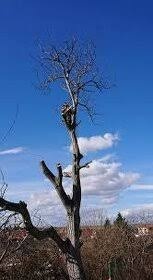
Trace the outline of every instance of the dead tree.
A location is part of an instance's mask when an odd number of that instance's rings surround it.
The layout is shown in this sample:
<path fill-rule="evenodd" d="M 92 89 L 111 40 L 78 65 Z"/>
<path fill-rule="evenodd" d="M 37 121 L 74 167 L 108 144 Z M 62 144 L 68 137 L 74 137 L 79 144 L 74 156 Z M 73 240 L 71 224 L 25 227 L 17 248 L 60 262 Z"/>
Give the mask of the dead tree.
<path fill-rule="evenodd" d="M 69 174 L 65 174 L 60 163 L 57 166 L 57 175 L 53 174 L 44 161 L 41 162 L 41 166 L 44 174 L 51 182 L 58 194 L 66 210 L 68 219 L 68 228 L 67 239 L 63 240 L 52 225 L 50 228 L 41 230 L 33 225 L 26 203 L 21 201 L 18 203 L 8 201 L 3 198 L 0 198 L 0 206 L 1 208 L 21 214 L 26 229 L 31 235 L 40 240 L 47 238 L 52 238 L 55 242 L 66 258 L 68 275 L 70 280 L 85 280 L 85 276 L 80 253 L 81 243 L 80 238 L 81 234 L 80 225 L 80 215 L 81 193 L 80 169 L 88 167 L 88 163 L 82 164 L 81 163 L 83 156 L 80 151 L 77 138 L 77 127 L 79 124 L 78 116 L 80 107 L 84 108 L 91 114 L 90 108 L 88 106 L 88 96 L 92 91 L 106 89 L 110 86 L 101 80 L 98 76 L 95 66 L 95 52 L 93 46 L 89 45 L 82 47 L 77 40 L 71 39 L 73 40 L 64 42 L 62 47 L 49 46 L 49 47 L 40 46 L 40 54 L 37 58 L 38 62 L 40 62 L 42 68 L 43 80 L 41 87 L 43 90 L 50 87 L 56 81 L 66 93 L 66 98 L 67 102 L 62 105 L 61 112 L 61 116 L 70 137 L 72 146 L 72 170 Z M 70 177 L 72 184 L 72 196 L 67 195 L 63 186 L 63 177 L 65 176 Z"/>

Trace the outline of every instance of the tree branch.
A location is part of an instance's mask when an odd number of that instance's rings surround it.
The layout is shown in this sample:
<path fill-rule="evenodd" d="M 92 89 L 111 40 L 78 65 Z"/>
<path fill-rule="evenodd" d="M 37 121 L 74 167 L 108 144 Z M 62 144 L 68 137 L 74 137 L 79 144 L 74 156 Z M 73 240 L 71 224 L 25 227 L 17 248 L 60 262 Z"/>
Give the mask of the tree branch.
<path fill-rule="evenodd" d="M 62 181 L 63 177 L 62 167 L 60 163 L 57 164 L 58 177 L 58 181 L 59 185 L 62 185 Z"/>
<path fill-rule="evenodd" d="M 0 198 L 0 206 L 2 209 L 14 212 L 21 214 L 26 230 L 35 238 L 39 240 L 45 239 L 48 238 L 52 238 L 56 243 L 63 253 L 67 252 L 67 244 L 59 235 L 53 226 L 49 227 L 50 228 L 40 230 L 33 225 L 29 212 L 27 208 L 27 204 L 25 202 L 21 201 L 18 203 L 11 202 L 6 200 L 2 198 Z"/>
<path fill-rule="evenodd" d="M 44 175 L 48 178 L 49 182 L 50 180 L 52 184 L 56 187 L 58 186 L 58 181 L 56 177 L 47 166 L 44 161 L 41 161 L 40 164 L 42 168 Z"/>
<path fill-rule="evenodd" d="M 58 173 L 58 177 L 55 176 L 50 170 L 47 166 L 45 162 L 44 161 L 40 161 L 42 162 L 40 163 L 44 174 L 54 186 L 65 208 L 68 209 L 71 205 L 72 201 L 71 200 L 66 193 L 63 187 L 62 182 L 62 178 L 63 176 L 62 172 L 62 168 L 60 164 L 57 165 Z"/>
<path fill-rule="evenodd" d="M 88 162 L 83 165 L 81 165 L 79 169 L 85 168 L 89 168 L 90 166 L 89 165 L 93 162 L 91 161 Z"/>

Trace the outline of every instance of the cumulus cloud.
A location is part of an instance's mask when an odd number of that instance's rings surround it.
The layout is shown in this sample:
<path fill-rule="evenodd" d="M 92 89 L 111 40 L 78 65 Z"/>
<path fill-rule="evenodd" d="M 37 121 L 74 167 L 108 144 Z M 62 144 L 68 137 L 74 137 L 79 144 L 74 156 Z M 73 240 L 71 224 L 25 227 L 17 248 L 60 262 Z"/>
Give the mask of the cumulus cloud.
<path fill-rule="evenodd" d="M 37 193 L 33 193 L 30 198 L 29 202 L 29 206 L 32 207 L 33 202 L 35 202 L 34 205 L 36 208 L 41 208 L 45 207 L 45 209 L 47 205 L 50 205 L 50 207 L 57 205 L 60 203 L 59 198 L 55 191 L 53 190 L 48 190 L 46 191 Z"/>
<path fill-rule="evenodd" d="M 110 154 L 98 159 L 95 159 L 90 163 L 89 168 L 85 168 L 81 169 L 82 200 L 82 207 L 93 208 L 101 208 L 110 207 L 114 205 L 117 201 L 119 197 L 121 192 L 128 188 L 136 183 L 140 176 L 138 173 L 130 172 L 126 172 L 122 170 L 122 164 L 114 159 L 114 155 Z M 53 187 L 47 191 L 39 193 L 38 192 L 32 195 L 29 201 L 29 205 L 30 209 L 37 208 L 41 211 L 42 216 L 51 221 L 51 223 L 56 224 L 56 223 L 61 224 L 66 220 L 65 211 L 63 214 L 63 207 Z M 63 184 L 67 194 L 72 195 L 72 183 L 70 178 L 64 178 Z M 69 165 L 62 171 L 67 172 L 72 172 L 72 165 Z M 44 183 L 50 186 L 50 182 L 46 179 Z"/>
<path fill-rule="evenodd" d="M 22 147 L 14 147 L 16 148 L 12 148 L 7 150 L 0 151 L 0 155 L 4 155 L 17 154 L 22 153 L 25 149 Z"/>
<path fill-rule="evenodd" d="M 99 150 L 103 150 L 105 149 L 110 148 L 116 144 L 119 140 L 119 138 L 118 134 L 106 133 L 102 136 L 98 135 L 97 136 L 93 136 L 88 138 L 89 137 L 79 137 L 78 140 L 79 145 L 81 153 L 94 152 Z M 70 146 L 70 151 L 72 151 L 72 146 Z"/>
<path fill-rule="evenodd" d="M 31 213 L 33 213 L 35 209 L 40 216 L 42 225 L 47 225 L 51 224 L 55 226 L 59 226 L 60 225 L 62 226 L 66 224 L 66 212 L 60 201 L 60 200 L 55 190 L 53 189 L 48 190 L 43 192 L 37 192 L 32 194 L 28 202 L 28 207 Z"/>
<path fill-rule="evenodd" d="M 135 183 L 139 177 L 139 173 L 125 172 L 122 171 L 122 164 L 114 161 L 110 161 L 111 155 L 102 158 L 93 160 L 89 168 L 85 168 L 81 170 L 82 196 L 82 207 L 93 208 L 100 208 L 111 207 L 118 199 L 121 192 Z M 46 191 L 33 193 L 30 198 L 28 205 L 31 210 L 35 209 L 39 209 L 42 216 L 46 221 L 50 221 L 53 225 L 60 224 L 64 224 L 66 221 L 66 214 L 58 196 L 53 188 Z M 72 189 L 71 179 L 65 179 L 64 183 L 64 187 L 67 194 L 71 195 Z M 72 167 L 71 164 L 64 169 L 65 173 L 71 171 Z M 45 181 L 45 184 L 48 184 L 50 187 L 50 182 Z"/>
<path fill-rule="evenodd" d="M 123 172 L 122 169 L 122 164 L 118 162 L 111 162 L 104 160 L 106 158 L 100 158 L 102 159 L 97 159 L 92 161 L 89 168 L 85 168 L 81 170 L 81 175 L 82 191 L 83 195 L 92 196 L 96 196 L 100 199 L 102 203 L 107 204 L 112 204 L 116 202 L 119 196 L 120 192 L 129 187 L 137 181 L 140 176 L 138 173 L 128 172 Z M 67 171 L 71 171 L 71 166 L 69 165 L 64 171 L 69 172 Z"/>

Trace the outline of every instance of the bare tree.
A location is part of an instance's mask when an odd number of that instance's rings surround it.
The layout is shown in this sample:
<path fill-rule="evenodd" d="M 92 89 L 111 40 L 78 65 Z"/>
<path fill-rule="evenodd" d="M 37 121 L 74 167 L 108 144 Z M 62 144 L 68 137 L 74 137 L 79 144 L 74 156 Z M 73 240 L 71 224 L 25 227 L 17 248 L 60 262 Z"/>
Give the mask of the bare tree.
<path fill-rule="evenodd" d="M 87 167 L 90 163 L 80 164 L 83 157 L 80 151 L 77 138 L 77 128 L 79 124 L 78 116 L 80 107 L 82 107 L 87 110 L 88 114 L 92 116 L 91 108 L 88 106 L 88 102 L 91 92 L 109 88 L 109 85 L 100 78 L 95 66 L 95 60 L 96 60 L 94 47 L 90 44 L 84 45 L 79 44 L 77 40 L 73 39 L 63 43 L 62 47 L 48 46 L 40 46 L 40 52 L 37 58 L 41 65 L 42 69 L 43 80 L 40 85 L 43 90 L 51 87 L 54 82 L 58 83 L 66 93 L 66 102 L 62 105 L 61 112 L 61 117 L 70 137 L 72 146 L 72 170 L 69 174 L 64 172 L 60 163 L 57 164 L 57 175 L 53 174 L 44 161 L 41 161 L 41 166 L 44 173 L 56 190 L 66 210 L 68 219 L 68 228 L 67 239 L 63 240 L 59 235 L 53 226 L 41 230 L 34 225 L 33 224 L 26 203 L 21 201 L 18 203 L 11 202 L 6 200 L 2 197 L 0 199 L 0 206 L 1 208 L 21 214 L 26 228 L 31 235 L 40 240 L 48 238 L 52 238 L 55 242 L 66 258 L 68 275 L 70 280 L 84 280 L 85 278 L 80 252 L 81 244 L 80 238 L 81 234 L 80 225 L 80 215 L 81 193 L 80 170 Z M 72 182 L 72 196 L 70 197 L 65 191 L 63 185 L 63 176 L 68 176 Z"/>

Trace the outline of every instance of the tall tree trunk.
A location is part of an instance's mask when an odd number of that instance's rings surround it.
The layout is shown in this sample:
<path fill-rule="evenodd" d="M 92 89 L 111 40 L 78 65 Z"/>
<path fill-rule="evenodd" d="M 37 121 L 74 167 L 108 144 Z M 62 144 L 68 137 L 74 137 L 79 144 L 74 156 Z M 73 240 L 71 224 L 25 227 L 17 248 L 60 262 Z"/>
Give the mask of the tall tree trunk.
<path fill-rule="evenodd" d="M 85 274 L 83 268 L 80 252 L 80 242 L 79 238 L 80 236 L 80 232 L 77 232 L 76 221 L 76 215 L 75 211 L 72 211 L 68 216 L 68 233 L 69 239 L 71 242 L 69 250 L 69 254 L 67 256 L 67 269 L 69 277 L 70 280 L 85 280 Z"/>
<path fill-rule="evenodd" d="M 69 208 L 67 212 L 68 216 L 68 237 L 70 241 L 70 248 L 69 253 L 67 259 L 67 268 L 70 280 L 86 280 L 85 275 L 82 263 L 80 251 L 80 214 L 81 192 L 80 171 L 80 159 L 83 157 L 80 152 L 76 135 L 76 108 L 73 112 L 72 117 L 73 129 L 68 129 L 71 138 L 73 150 L 72 176 L 73 186 L 73 193 L 71 209 Z"/>

